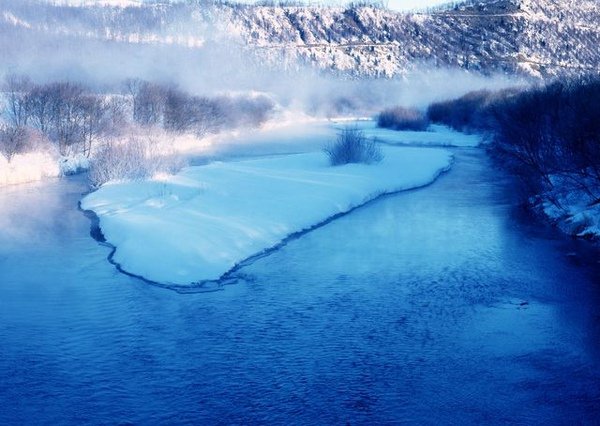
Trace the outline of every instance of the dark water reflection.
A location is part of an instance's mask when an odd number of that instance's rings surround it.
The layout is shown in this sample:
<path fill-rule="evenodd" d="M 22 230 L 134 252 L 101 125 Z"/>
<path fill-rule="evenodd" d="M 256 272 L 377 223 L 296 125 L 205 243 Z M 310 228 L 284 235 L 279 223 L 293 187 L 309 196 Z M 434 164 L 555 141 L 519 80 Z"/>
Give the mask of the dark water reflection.
<path fill-rule="evenodd" d="M 181 294 L 153 287 L 117 273 L 106 261 L 108 250 L 89 238 L 89 221 L 75 209 L 83 184 L 76 180 L 33 185 L 0 192 L 2 211 L 0 238 L 0 424 L 9 423 L 300 423 L 371 423 L 410 422 L 422 424 L 494 424 L 503 423 L 552 424 L 595 423 L 600 416 L 600 300 L 597 270 L 574 261 L 577 245 L 514 219 L 514 201 L 506 177 L 493 171 L 481 151 L 458 150 L 455 168 L 431 187 L 380 200 L 295 241 L 275 253 L 241 270 L 239 282 L 215 293 Z"/>

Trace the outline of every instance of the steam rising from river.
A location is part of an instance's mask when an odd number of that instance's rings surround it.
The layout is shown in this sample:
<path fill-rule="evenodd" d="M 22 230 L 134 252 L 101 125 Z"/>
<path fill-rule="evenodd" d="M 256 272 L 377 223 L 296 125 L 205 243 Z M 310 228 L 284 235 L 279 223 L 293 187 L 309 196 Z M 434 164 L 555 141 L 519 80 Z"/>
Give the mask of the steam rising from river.
<path fill-rule="evenodd" d="M 470 90 L 511 86 L 522 82 L 503 75 L 486 77 L 456 69 L 445 70 L 424 65 L 397 79 L 364 79 L 331 76 L 311 68 L 276 60 L 270 65 L 239 40 L 217 28 L 185 19 L 175 28 L 164 28 L 155 34 L 155 41 L 131 40 L 134 29 L 124 40 L 112 35 L 113 40 L 104 39 L 96 33 L 88 34 L 89 23 L 68 16 L 61 23 L 64 27 L 28 27 L 28 22 L 12 22 L 12 26 L 0 25 L 0 47 L 4 59 L 0 65 L 0 72 L 29 74 L 36 81 L 74 80 L 88 84 L 100 90 L 116 91 L 124 79 L 134 77 L 158 82 L 178 85 L 182 89 L 202 96 L 231 91 L 257 91 L 271 93 L 282 106 L 319 115 L 374 113 L 384 107 L 399 104 L 424 108 L 431 101 L 456 97 Z M 192 34 L 188 43 L 174 42 L 172 36 Z M 42 8 L 40 14 L 48 13 Z"/>

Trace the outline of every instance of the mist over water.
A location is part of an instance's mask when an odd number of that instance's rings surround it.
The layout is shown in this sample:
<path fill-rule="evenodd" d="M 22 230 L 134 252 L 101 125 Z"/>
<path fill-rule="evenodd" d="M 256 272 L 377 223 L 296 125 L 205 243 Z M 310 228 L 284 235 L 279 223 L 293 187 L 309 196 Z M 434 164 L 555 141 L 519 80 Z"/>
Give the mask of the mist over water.
<path fill-rule="evenodd" d="M 204 18 L 197 18 L 184 7 L 171 7 L 168 24 L 160 20 L 161 7 L 131 8 L 130 12 L 110 13 L 110 9 L 37 6 L 35 2 L 16 3 L 11 0 L 3 0 L 4 5 L 20 17 L 9 13 L 0 27 L 0 46 L 4 59 L 0 65 L 0 74 L 26 74 L 39 83 L 68 80 L 83 83 L 100 91 L 116 92 L 122 90 L 122 81 L 128 78 L 138 78 L 178 87 L 193 94 L 209 96 L 226 92 L 257 91 L 271 94 L 283 107 L 322 115 L 341 113 L 373 113 L 387 106 L 398 104 L 423 108 L 433 101 L 457 97 L 469 91 L 484 88 L 495 89 L 528 83 L 522 79 L 503 75 L 483 75 L 458 69 L 442 69 L 429 64 L 416 64 L 406 74 L 393 78 L 364 78 L 335 75 L 296 62 L 279 49 L 252 48 L 231 29 L 219 25 L 218 19 L 213 23 Z"/>
<path fill-rule="evenodd" d="M 89 40 L 67 39 L 66 43 L 62 39 L 57 50 L 47 45 L 20 49 L 0 65 L 2 73 L 25 74 L 40 82 L 73 80 L 94 87 L 98 90 L 112 92 L 122 90 L 122 82 L 129 78 L 138 78 L 178 87 L 193 94 L 210 96 L 223 93 L 256 91 L 271 94 L 283 107 L 325 115 L 334 108 L 349 113 L 373 113 L 388 106 L 401 105 L 424 108 L 433 101 L 455 98 L 471 90 L 486 89 L 492 90 L 526 84 L 524 80 L 503 75 L 486 76 L 457 69 L 438 69 L 423 65 L 401 77 L 389 78 L 351 78 L 337 77 L 306 67 L 284 70 L 260 63 L 250 52 L 233 43 L 194 49 L 177 46 L 133 44 Z"/>

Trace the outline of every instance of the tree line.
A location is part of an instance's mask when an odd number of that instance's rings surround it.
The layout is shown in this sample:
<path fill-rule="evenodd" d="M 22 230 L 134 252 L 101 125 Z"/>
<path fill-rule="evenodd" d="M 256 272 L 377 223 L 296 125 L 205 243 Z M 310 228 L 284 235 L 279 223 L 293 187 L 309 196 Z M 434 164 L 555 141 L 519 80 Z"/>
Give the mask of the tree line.
<path fill-rule="evenodd" d="M 65 82 L 35 83 L 26 76 L 10 75 L 5 78 L 3 89 L 2 123 L 0 127 L 0 152 L 10 161 L 16 153 L 42 148 L 44 144 L 55 146 L 62 156 L 80 154 L 89 158 L 98 142 L 117 137 L 127 131 L 128 126 L 157 127 L 172 132 L 191 132 L 200 137 L 207 134 L 240 127 L 255 127 L 267 120 L 274 107 L 274 103 L 270 98 L 261 95 L 251 96 L 247 95 L 208 97 L 191 95 L 174 86 L 135 79 L 124 81 L 122 92 L 110 94 L 95 92 L 81 83 Z"/>
<path fill-rule="evenodd" d="M 89 156 L 94 143 L 100 139 L 116 131 L 124 118 L 124 102 L 105 96 L 93 93 L 81 84 L 69 82 L 56 82 L 45 84 L 35 84 L 28 77 L 11 75 L 5 79 L 3 90 L 4 106 L 2 113 L 4 122 L 0 128 L 0 145 L 5 156 L 9 160 L 16 154 L 26 150 L 33 150 L 45 141 L 56 145 L 60 154 L 65 155 L 76 152 Z"/>
<path fill-rule="evenodd" d="M 587 76 L 572 79 L 555 81 L 547 84 L 523 90 L 511 89 L 494 92 L 486 91 L 472 92 L 458 99 L 431 104 L 426 114 L 432 122 L 444 124 L 460 131 L 485 133 L 490 136 L 489 150 L 496 159 L 522 180 L 526 196 L 552 192 L 559 185 L 562 191 L 574 190 L 586 192 L 595 203 L 600 203 L 600 76 Z"/>

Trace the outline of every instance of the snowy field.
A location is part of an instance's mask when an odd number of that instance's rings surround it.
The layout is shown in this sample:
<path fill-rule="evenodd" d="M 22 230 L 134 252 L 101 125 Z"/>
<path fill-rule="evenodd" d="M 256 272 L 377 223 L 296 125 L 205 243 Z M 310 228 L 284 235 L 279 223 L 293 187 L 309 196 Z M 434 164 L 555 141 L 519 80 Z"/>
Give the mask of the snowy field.
<path fill-rule="evenodd" d="M 278 244 L 289 235 L 309 229 L 333 216 L 350 210 L 384 194 L 426 185 L 451 165 L 451 153 L 442 149 L 403 147 L 384 147 L 384 161 L 374 165 L 348 165 L 331 167 L 325 154 L 318 152 L 227 162 L 217 162 L 202 166 L 186 168 L 176 176 L 165 176 L 139 182 L 109 183 L 82 199 L 82 209 L 94 211 L 98 215 L 102 231 L 108 242 L 117 248 L 112 259 L 126 271 L 153 281 L 173 285 L 188 285 L 198 282 L 218 279 L 240 262 Z"/>

